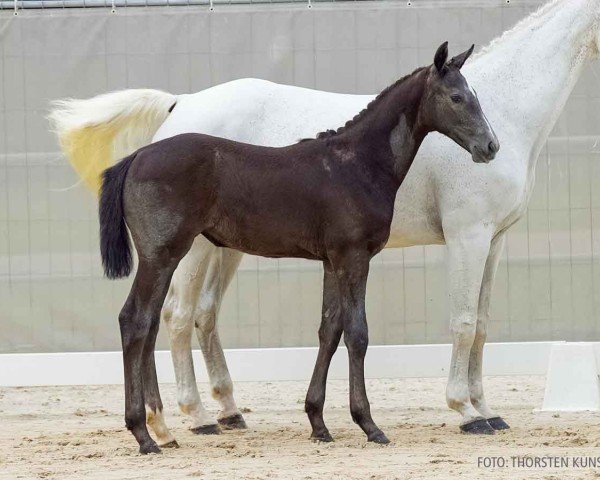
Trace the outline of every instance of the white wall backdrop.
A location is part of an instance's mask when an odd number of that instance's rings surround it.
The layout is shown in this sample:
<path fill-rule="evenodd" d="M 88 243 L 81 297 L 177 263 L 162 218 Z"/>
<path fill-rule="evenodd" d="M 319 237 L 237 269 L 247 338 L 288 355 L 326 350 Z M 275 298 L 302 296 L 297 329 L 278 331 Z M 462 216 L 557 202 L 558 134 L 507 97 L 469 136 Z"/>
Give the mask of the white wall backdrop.
<path fill-rule="evenodd" d="M 0 352 L 95 351 L 120 349 L 117 318 L 130 281 L 111 282 L 102 278 L 99 259 L 95 198 L 78 181 L 62 156 L 44 118 L 50 100 L 67 96 L 83 98 L 114 89 L 148 87 L 179 93 L 193 92 L 235 78 L 252 76 L 309 87 L 342 92 L 374 93 L 421 64 L 430 63 L 436 46 L 448 39 L 454 52 L 476 43 L 479 48 L 543 2 L 515 0 L 478 2 L 450 1 L 377 2 L 319 3 L 310 11 L 304 5 L 220 6 L 212 13 L 205 7 L 118 8 L 114 15 L 107 9 L 23 10 L 18 17 L 0 10 Z M 511 229 L 494 291 L 490 341 L 548 340 L 600 340 L 600 70 L 597 63 L 584 73 L 538 162 L 536 186 L 526 217 Z M 219 327 L 225 347 L 315 346 L 321 299 L 321 267 L 314 262 L 246 257 L 226 296 Z M 387 250 L 374 259 L 368 293 L 370 336 L 372 344 L 448 343 L 443 246 Z"/>

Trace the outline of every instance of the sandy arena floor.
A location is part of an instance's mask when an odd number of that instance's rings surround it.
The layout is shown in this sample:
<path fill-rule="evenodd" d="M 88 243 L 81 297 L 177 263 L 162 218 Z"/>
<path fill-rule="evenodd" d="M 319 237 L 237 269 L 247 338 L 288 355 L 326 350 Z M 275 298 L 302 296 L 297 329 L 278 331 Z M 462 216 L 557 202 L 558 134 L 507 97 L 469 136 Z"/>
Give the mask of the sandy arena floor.
<path fill-rule="evenodd" d="M 0 389 L 0 479 L 34 478 L 53 479 L 231 479 L 241 478 L 258 479 L 290 478 L 311 479 L 482 479 L 600 479 L 600 461 L 597 469 L 567 468 L 485 468 L 477 465 L 479 456 L 500 456 L 509 460 L 513 456 L 600 456 L 600 414 L 550 414 L 532 413 L 532 409 L 542 403 L 544 377 L 496 377 L 486 379 L 488 399 L 514 428 L 493 436 L 472 436 L 459 433 L 457 415 L 446 408 L 444 400 L 445 379 L 416 379 L 369 381 L 368 385 L 374 418 L 393 443 L 386 447 L 367 444 L 361 431 L 352 423 L 347 406 L 347 387 L 344 381 L 330 382 L 325 417 L 336 442 L 327 445 L 310 442 L 308 422 L 302 410 L 306 382 L 237 383 L 236 397 L 249 425 L 248 431 L 229 431 L 217 436 L 196 436 L 187 429 L 189 421 L 177 411 L 174 385 L 162 385 L 168 421 L 182 448 L 164 450 L 161 455 L 140 456 L 132 436 L 124 428 L 121 386 L 10 388 Z M 216 411 L 216 404 L 209 398 L 207 406 Z"/>

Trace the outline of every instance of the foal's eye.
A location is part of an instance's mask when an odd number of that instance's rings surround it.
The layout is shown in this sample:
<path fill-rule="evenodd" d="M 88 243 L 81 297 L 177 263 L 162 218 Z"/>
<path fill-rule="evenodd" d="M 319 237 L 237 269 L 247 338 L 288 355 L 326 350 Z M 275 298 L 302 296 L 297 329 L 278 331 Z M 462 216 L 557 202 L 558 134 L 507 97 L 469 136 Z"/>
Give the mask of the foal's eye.
<path fill-rule="evenodd" d="M 462 97 L 460 95 L 454 94 L 455 95 L 451 95 L 451 100 L 455 103 L 461 103 L 462 101 Z"/>

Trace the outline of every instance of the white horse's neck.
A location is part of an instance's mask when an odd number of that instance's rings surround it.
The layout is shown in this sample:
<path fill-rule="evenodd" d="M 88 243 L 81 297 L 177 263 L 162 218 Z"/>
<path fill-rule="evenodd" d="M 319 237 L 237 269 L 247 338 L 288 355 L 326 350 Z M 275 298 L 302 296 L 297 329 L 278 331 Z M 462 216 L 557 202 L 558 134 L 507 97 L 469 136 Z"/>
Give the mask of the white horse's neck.
<path fill-rule="evenodd" d="M 597 54 L 596 39 L 599 29 L 600 0 L 556 0 L 547 4 L 492 43 L 475 57 L 463 70 L 471 85 L 488 85 L 481 89 L 481 103 L 499 135 L 522 139 L 522 147 L 530 154 L 517 161 L 527 162 L 527 168 L 531 174 L 539 152 L 560 114 L 587 61 Z"/>

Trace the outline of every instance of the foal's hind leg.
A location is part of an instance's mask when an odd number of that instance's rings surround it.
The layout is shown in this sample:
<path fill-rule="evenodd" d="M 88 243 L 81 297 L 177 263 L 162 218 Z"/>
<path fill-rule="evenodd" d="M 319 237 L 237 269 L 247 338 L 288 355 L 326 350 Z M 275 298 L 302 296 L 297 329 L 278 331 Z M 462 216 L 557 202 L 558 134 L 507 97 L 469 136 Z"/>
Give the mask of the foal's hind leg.
<path fill-rule="evenodd" d="M 343 320 L 344 341 L 348 351 L 349 361 L 350 407 L 352 418 L 367 435 L 368 440 L 376 443 L 387 444 L 389 440 L 373 421 L 370 410 L 370 405 L 367 397 L 364 376 L 364 360 L 368 345 L 368 328 L 366 319 L 365 304 L 366 286 L 371 255 L 367 251 L 350 251 L 331 259 L 339 290 L 339 303 Z"/>
<path fill-rule="evenodd" d="M 144 383 L 146 370 L 145 361 L 151 360 L 148 355 L 144 355 L 147 346 L 152 352 L 154 341 L 152 334 L 158 327 L 160 316 L 160 312 L 172 274 L 180 258 L 171 258 L 168 251 L 160 255 L 156 255 L 152 261 L 141 255 L 137 273 L 127 301 L 119 316 L 123 351 L 125 382 L 125 420 L 127 428 L 131 431 L 140 446 L 140 453 L 159 453 L 160 449 L 148 433 L 146 426 L 146 417 L 144 391 L 145 387 Z M 155 387 L 151 384 L 150 389 Z"/>
<path fill-rule="evenodd" d="M 338 293 L 336 279 L 331 266 L 328 262 L 324 262 L 324 280 L 322 314 L 322 319 L 319 331 L 319 351 L 305 402 L 305 409 L 312 427 L 311 438 L 318 441 L 329 442 L 333 440 L 323 420 L 323 410 L 326 392 L 326 383 L 329 365 L 334 354 L 338 347 L 343 327 L 338 300 Z"/>
<path fill-rule="evenodd" d="M 143 351 L 144 379 L 144 393 L 146 409 L 146 419 L 147 425 L 155 432 L 159 446 L 165 448 L 179 448 L 178 444 L 166 425 L 163 414 L 163 406 L 159 390 L 156 372 L 154 349 L 159 326 L 159 322 L 152 323 Z"/>

